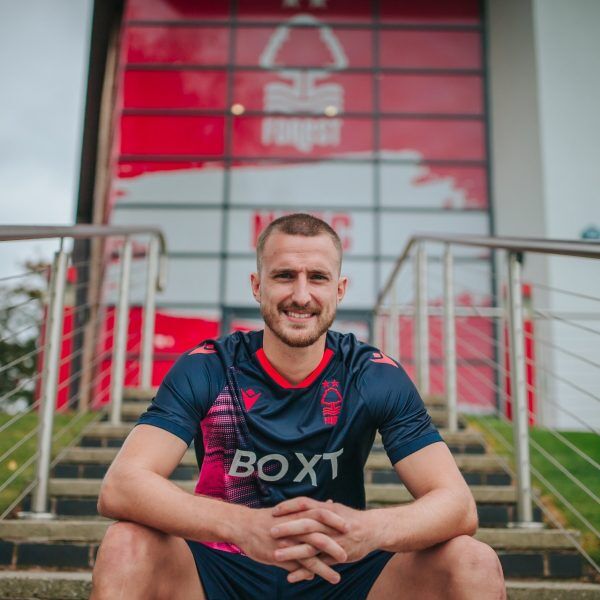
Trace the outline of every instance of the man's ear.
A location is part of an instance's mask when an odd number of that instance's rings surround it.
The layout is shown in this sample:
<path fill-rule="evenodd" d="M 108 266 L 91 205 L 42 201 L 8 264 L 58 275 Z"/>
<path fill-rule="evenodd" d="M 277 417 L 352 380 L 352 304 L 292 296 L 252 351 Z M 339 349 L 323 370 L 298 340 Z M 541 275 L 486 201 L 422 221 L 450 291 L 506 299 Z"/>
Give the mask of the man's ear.
<path fill-rule="evenodd" d="M 250 277 L 252 293 L 256 301 L 260 304 L 260 276 L 258 272 L 253 272 Z"/>
<path fill-rule="evenodd" d="M 339 304 L 345 295 L 347 288 L 348 282 L 348 278 L 346 277 L 340 277 L 338 281 L 337 297 L 337 301 Z"/>

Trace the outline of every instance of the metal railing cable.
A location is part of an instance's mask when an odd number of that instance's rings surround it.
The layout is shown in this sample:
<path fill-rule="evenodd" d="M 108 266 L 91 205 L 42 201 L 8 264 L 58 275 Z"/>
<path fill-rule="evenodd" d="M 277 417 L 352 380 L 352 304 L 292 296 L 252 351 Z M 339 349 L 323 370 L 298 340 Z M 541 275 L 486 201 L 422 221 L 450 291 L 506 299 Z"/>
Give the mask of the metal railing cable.
<path fill-rule="evenodd" d="M 29 271 L 13 275 L 0 277 L 0 283 L 7 281 L 13 281 L 16 279 L 20 279 L 30 277 L 35 274 L 40 274 L 44 272 L 47 268 L 43 267 L 38 269 L 33 269 Z"/>
<path fill-rule="evenodd" d="M 572 543 L 593 568 L 600 572 L 600 566 L 589 554 L 581 544 L 579 540 L 562 524 L 551 509 L 546 506 L 539 494 L 533 493 L 533 500 L 536 504 L 557 530 L 560 530 Z M 484 427 L 507 451 L 512 452 L 513 448 L 512 444 L 494 428 L 484 421 L 477 422 Z M 532 467 L 532 471 L 537 478 L 544 483 L 546 480 L 535 467 Z M 513 468 L 507 462 L 507 468 L 513 479 L 517 477 Z M 571 503 L 567 502 L 566 506 Z"/>
<path fill-rule="evenodd" d="M 31 404 L 27 409 L 19 413 L 0 427 L 0 433 L 6 430 L 40 406 L 40 398 Z M 28 439 L 39 429 L 39 424 L 36 427 L 3 454 L 0 458 L 0 464 L 6 458 L 11 455 Z M 82 353 L 82 348 L 63 357 L 59 363 L 59 368 L 69 363 L 73 357 Z M 88 366 L 93 367 L 102 360 L 105 360 L 109 352 L 106 351 L 97 355 Z M 57 385 L 58 392 L 67 386 L 74 379 L 74 375 L 72 375 Z M 73 401 L 78 397 L 76 393 L 60 408 L 63 410 L 71 405 Z M 95 319 L 98 323 L 100 320 L 100 315 Z M 110 333 L 110 330 L 106 329 L 106 334 Z M 67 339 L 65 335 L 62 340 Z"/>
<path fill-rule="evenodd" d="M 556 424 L 570 421 L 586 435 L 598 435 L 594 418 L 585 418 L 578 408 L 585 401 L 592 415 L 600 414 L 593 405 L 600 399 L 587 383 L 594 381 L 600 365 L 594 358 L 593 349 L 598 342 L 582 337 L 577 340 L 567 336 L 567 327 L 598 339 L 600 331 L 592 321 L 600 321 L 599 308 L 588 309 L 582 302 L 598 303 L 600 298 L 581 289 L 570 290 L 534 281 L 524 290 L 522 255 L 528 253 L 600 260 L 600 245 L 581 242 L 466 236 L 425 235 L 412 237 L 404 248 L 378 297 L 374 311 L 375 331 L 386 347 L 398 349 L 407 348 L 405 336 L 412 336 L 413 348 L 405 358 L 412 364 L 421 393 L 447 393 L 448 427 L 452 431 L 451 413 L 456 412 L 457 394 L 448 392 L 457 385 L 463 408 L 472 407 L 482 427 L 489 428 L 488 418 L 513 428 L 512 438 L 502 440 L 515 460 L 518 522 L 524 525 L 534 524 L 530 506 L 539 501 L 528 482 L 532 476 L 598 541 L 598 528 L 587 515 L 589 505 L 598 507 L 600 497 L 583 465 L 597 472 L 600 466 L 590 451 L 593 440 L 561 432 L 557 425 L 542 427 L 530 437 L 528 422 L 536 422 L 538 407 L 544 406 L 544 419 L 554 417 Z M 493 249 L 488 261 L 453 261 L 452 247 L 475 246 Z M 399 299 L 396 290 L 398 277 L 410 269 L 402 268 L 412 260 L 413 297 Z M 444 244 L 441 290 L 438 253 L 429 271 L 426 244 Z M 483 317 L 479 322 L 470 318 L 468 310 L 456 311 L 459 298 L 471 305 L 471 313 Z M 573 543 L 594 568 L 600 571 L 596 561 L 576 539 Z M 551 507 L 542 507 L 549 521 L 567 533 L 556 518 Z M 552 350 L 565 357 L 554 366 L 545 361 Z M 407 315 L 413 324 L 404 333 L 402 322 L 394 324 L 400 314 Z M 486 300 L 494 289 L 500 291 L 497 305 Z M 549 293 L 561 293 L 563 300 L 554 304 Z M 401 339 L 390 340 L 390 333 L 396 326 Z M 513 423 L 503 413 L 512 405 Z M 552 309 L 539 309 L 539 298 Z M 529 452 L 535 457 L 535 465 L 530 463 Z M 453 329 L 447 325 L 450 319 L 456 323 Z M 597 281 L 597 276 L 590 274 L 589 281 Z M 600 265 L 588 260 L 585 265 Z M 575 492 L 586 500 L 576 499 Z"/>
<path fill-rule="evenodd" d="M 12 513 L 15 509 L 34 488 L 36 484 L 35 480 L 30 482 L 0 515 L 0 520 L 4 519 Z M 50 463 L 50 469 L 54 468 L 64 457 L 68 451 L 70 446 L 75 445 L 86 435 L 86 428 L 83 428 L 70 442 L 70 444 L 61 449 Z M 77 414 L 71 421 L 60 430 L 53 435 L 53 443 L 58 440 L 71 428 L 76 425 L 78 421 L 84 418 L 87 414 L 82 412 Z M 101 420 L 106 414 L 106 408 L 96 411 L 94 418 L 88 424 L 88 426 Z M 38 456 L 37 451 L 27 462 L 26 466 L 22 466 L 19 474 L 23 473 L 32 463 Z M 93 380 L 94 386 L 106 374 L 99 372 Z M 127 375 L 135 368 L 134 363 L 127 368 Z"/>
<path fill-rule="evenodd" d="M 541 283 L 532 281 L 531 284 L 535 287 L 549 291 L 551 291 L 565 295 L 578 298 L 600 303 L 600 298 L 579 292 L 574 292 L 574 291 L 556 287 Z"/>
<path fill-rule="evenodd" d="M 33 350 L 27 353 L 0 367 L 0 374 L 27 360 L 32 357 L 36 356 L 43 351 L 44 348 L 38 347 Z"/>
<path fill-rule="evenodd" d="M 160 229 L 144 227 L 78 226 L 60 227 L 0 226 L 0 241 L 55 238 L 60 242 L 52 267 L 31 268 L 29 272 L 0 279 L 11 283 L 13 290 L 0 308 L 0 315 L 14 315 L 12 330 L 1 333 L 0 343 L 12 343 L 12 356 L 0 369 L 0 374 L 8 374 L 13 378 L 25 372 L 11 389 L 4 388 L 0 397 L 1 407 L 14 400 L 23 401 L 25 390 L 31 396 L 34 384 L 41 386 L 24 410 L 12 416 L 0 426 L 0 433 L 20 426 L 18 422 L 40 408 L 39 424 L 19 434 L 19 439 L 0 456 L 0 463 L 4 463 L 38 434 L 38 450 L 9 476 L 0 489 L 8 487 L 36 461 L 36 482 L 25 487 L 35 490 L 31 511 L 42 518 L 45 514 L 51 448 L 54 441 L 64 438 L 85 418 L 85 409 L 62 423 L 60 431 L 53 430 L 55 403 L 60 402 L 63 413 L 68 415 L 79 399 L 79 394 L 96 395 L 95 402 L 111 398 L 111 421 L 120 421 L 123 383 L 133 376 L 139 385 L 148 386 L 150 381 L 155 310 L 154 292 L 165 288 L 166 246 Z M 132 347 L 127 332 L 131 308 L 129 294 L 145 295 L 142 308 L 142 330 Z M 90 245 L 92 254 L 74 261 L 67 250 L 69 240 L 98 239 L 114 239 L 109 246 Z M 35 299 L 40 301 L 39 315 L 31 313 L 25 326 L 18 324 Z M 103 339 L 94 351 L 87 340 L 95 330 Z M 44 325 L 44 342 L 32 346 L 32 336 Z M 37 278 L 35 297 L 23 298 L 31 288 L 34 274 Z M 44 362 L 41 371 L 32 373 L 32 360 Z M 65 293 L 78 299 L 74 306 L 65 305 Z M 91 298 L 90 293 L 104 296 L 100 304 Z M 134 354 L 132 362 L 127 353 L 127 344 Z M 45 275 L 45 282 L 39 283 L 39 274 Z M 112 319 L 112 331 L 105 326 Z M 64 390 L 72 388 L 67 399 Z M 114 313 L 107 310 L 114 305 Z"/>
<path fill-rule="evenodd" d="M 582 524 L 586 527 L 598 537 L 600 537 L 600 533 L 596 529 L 584 515 L 568 500 L 559 492 L 557 493 L 556 488 L 532 465 L 532 473 L 580 520 Z M 501 440 L 503 446 L 512 454 L 514 451 L 512 444 L 499 432 L 483 419 L 478 419 L 477 423 L 485 428 L 489 431 L 493 431 L 495 438 Z M 500 420 L 506 424 L 510 424 L 510 421 L 500 414 Z M 561 524 L 559 528 L 564 532 L 569 531 Z M 511 467 L 511 473 L 514 478 L 514 472 Z M 467 381 L 464 385 L 471 386 Z M 537 504 L 541 507 L 541 500 Z M 592 565 L 596 566 L 593 560 Z"/>
<path fill-rule="evenodd" d="M 6 343 L 6 342 L 18 337 L 24 333 L 37 326 L 35 323 L 33 323 L 28 325 L 20 330 L 15 332 L 11 332 L 11 334 L 1 339 L 0 338 L 0 343 Z"/>

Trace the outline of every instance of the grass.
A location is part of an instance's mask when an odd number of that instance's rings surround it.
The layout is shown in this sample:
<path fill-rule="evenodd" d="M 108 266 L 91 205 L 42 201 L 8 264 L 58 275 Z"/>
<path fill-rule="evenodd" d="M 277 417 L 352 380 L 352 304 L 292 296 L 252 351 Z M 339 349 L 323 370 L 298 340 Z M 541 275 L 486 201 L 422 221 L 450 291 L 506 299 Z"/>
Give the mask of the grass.
<path fill-rule="evenodd" d="M 597 530 L 600 530 L 600 505 L 558 468 L 530 443 L 530 457 L 532 466 Z M 551 431 L 534 426 L 530 431 L 530 439 L 536 443 L 571 474 L 596 495 L 600 495 L 600 478 L 597 469 L 556 437 Z M 596 562 L 600 564 L 600 540 L 565 503 L 555 496 L 551 490 L 532 473 L 533 485 L 542 492 L 543 500 L 551 505 L 553 513 L 563 526 L 582 531 L 582 545 Z M 483 433 L 492 449 L 497 453 L 506 457 L 514 468 L 513 453 L 498 438 L 506 440 L 512 450 L 512 425 L 497 418 L 487 417 L 468 417 L 469 422 Z M 597 436 L 592 433 L 566 431 L 558 433 L 596 462 L 600 464 L 600 444 Z"/>
<path fill-rule="evenodd" d="M 24 467 L 25 463 L 33 457 L 37 450 L 37 433 L 33 433 L 38 426 L 39 421 L 37 412 L 32 412 L 21 417 L 0 434 L 0 457 L 26 437 L 31 436 L 0 463 L 0 487 L 19 470 L 23 469 L 6 488 L 0 492 L 0 516 L 11 505 L 28 484 L 33 481 L 36 461 L 32 460 L 30 466 Z M 84 427 L 99 416 L 96 412 L 82 415 L 76 412 L 70 411 L 55 414 L 53 430 L 53 458 L 65 447 L 69 445 L 81 432 Z M 0 413 L 0 427 L 15 417 Z"/>

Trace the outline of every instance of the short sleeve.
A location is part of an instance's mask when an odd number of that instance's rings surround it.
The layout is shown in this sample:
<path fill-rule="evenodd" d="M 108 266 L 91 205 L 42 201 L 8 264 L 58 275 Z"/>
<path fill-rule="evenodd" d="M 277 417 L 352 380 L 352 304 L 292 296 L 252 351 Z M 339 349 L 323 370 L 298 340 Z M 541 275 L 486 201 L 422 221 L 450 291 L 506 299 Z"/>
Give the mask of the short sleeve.
<path fill-rule="evenodd" d="M 368 401 L 369 410 L 376 420 L 386 453 L 393 464 L 428 445 L 443 440 L 433 423 L 416 388 L 404 370 L 390 361 L 386 364 L 371 366 L 369 376 L 364 379 L 373 382 L 361 391 L 361 395 Z"/>
<path fill-rule="evenodd" d="M 155 426 L 170 432 L 183 440 L 187 445 L 191 443 L 197 433 L 201 421 L 209 409 L 212 396 L 210 370 L 206 356 L 188 354 L 179 358 L 166 375 L 158 390 L 156 395 L 147 411 L 139 419 L 137 424 L 146 424 Z"/>

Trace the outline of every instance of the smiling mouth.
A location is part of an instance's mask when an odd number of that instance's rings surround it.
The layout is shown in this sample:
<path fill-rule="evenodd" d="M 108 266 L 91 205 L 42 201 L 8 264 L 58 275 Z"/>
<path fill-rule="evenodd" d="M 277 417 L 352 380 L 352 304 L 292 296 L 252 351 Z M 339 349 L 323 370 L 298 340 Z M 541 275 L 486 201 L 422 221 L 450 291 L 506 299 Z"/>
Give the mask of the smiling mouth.
<path fill-rule="evenodd" d="M 284 310 L 284 314 L 288 317 L 295 320 L 306 320 L 314 316 L 314 314 L 309 312 L 299 312 Z"/>

